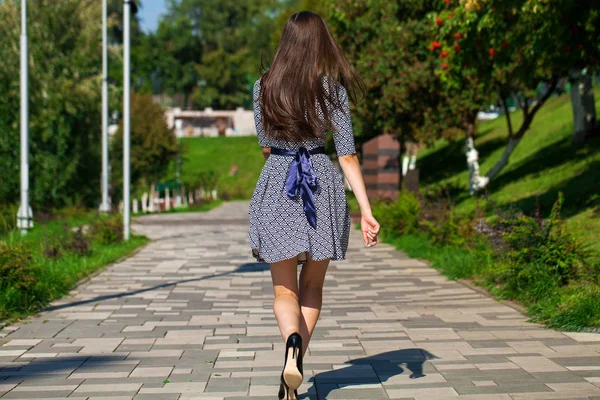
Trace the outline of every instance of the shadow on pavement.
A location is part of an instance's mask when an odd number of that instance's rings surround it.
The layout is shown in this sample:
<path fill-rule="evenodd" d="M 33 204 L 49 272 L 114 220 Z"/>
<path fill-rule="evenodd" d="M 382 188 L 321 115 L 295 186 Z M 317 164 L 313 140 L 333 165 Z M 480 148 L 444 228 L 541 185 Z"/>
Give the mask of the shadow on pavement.
<path fill-rule="evenodd" d="M 128 296 L 133 296 L 142 293 L 174 286 L 180 284 L 200 281 L 230 275 L 237 273 L 261 272 L 269 270 L 269 265 L 266 263 L 255 262 L 253 263 L 246 263 L 241 265 L 236 269 L 234 270 L 196 278 L 185 279 L 161 284 L 137 290 L 126 292 L 100 296 L 89 299 L 51 306 L 45 308 L 39 311 L 44 312 L 59 310 L 82 305 L 120 298 Z"/>
<path fill-rule="evenodd" d="M 395 376 L 403 374 L 410 374 L 407 379 L 418 379 L 424 377 L 423 366 L 426 361 L 438 358 L 424 349 L 416 348 L 391 351 L 348 361 L 346 367 L 316 374 L 310 381 L 313 385 L 309 390 L 310 394 L 306 393 L 299 395 L 299 399 L 316 399 L 315 394 L 322 400 L 330 398 L 331 392 L 338 389 L 338 385 L 347 388 L 354 385 L 375 384 L 380 384 Z M 334 398 L 343 398 L 340 393 Z"/>

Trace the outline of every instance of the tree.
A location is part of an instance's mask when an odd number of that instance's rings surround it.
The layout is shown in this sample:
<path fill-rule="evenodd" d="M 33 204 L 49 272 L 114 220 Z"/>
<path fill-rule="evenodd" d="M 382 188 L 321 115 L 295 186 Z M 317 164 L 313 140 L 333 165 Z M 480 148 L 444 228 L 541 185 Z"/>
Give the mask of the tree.
<path fill-rule="evenodd" d="M 170 163 L 178 156 L 178 144 L 174 134 L 168 127 L 163 117 L 165 112 L 160 105 L 153 103 L 151 95 L 131 93 L 131 151 L 130 155 L 131 163 L 131 184 L 134 191 L 146 189 L 145 185 L 159 181 L 166 173 Z M 122 198 L 122 185 L 123 135 L 121 123 L 112 143 L 112 150 L 113 192 L 116 198 Z"/>
<path fill-rule="evenodd" d="M 321 0 L 288 0 L 282 2 L 281 8 L 278 12 L 274 22 L 275 28 L 270 35 L 270 45 L 267 54 L 269 56 L 267 61 L 270 61 L 272 55 L 274 55 L 279 43 L 282 31 L 285 24 L 291 15 L 304 10 L 313 12 L 321 15 L 324 19 L 328 19 L 329 3 L 328 5 L 329 0 L 325 1 Z"/>
<path fill-rule="evenodd" d="M 173 0 L 168 3 L 168 12 L 160 21 L 156 33 L 148 35 L 140 46 L 139 52 L 147 61 L 146 75 L 147 79 L 154 82 L 153 93 L 167 92 L 169 95 L 184 94 L 183 107 L 188 108 L 194 91 L 198 86 L 199 77 L 195 67 L 201 60 L 203 48 L 192 21 L 187 14 L 179 12 L 179 7 L 183 6 Z"/>
<path fill-rule="evenodd" d="M 485 94 L 495 93 L 507 112 L 505 99 L 510 96 L 516 96 L 522 115 L 521 125 L 514 129 L 510 113 L 505 112 L 509 134 L 506 147 L 501 157 L 483 179 L 472 173 L 471 180 L 471 192 L 479 190 L 496 177 L 508 163 L 512 153 L 528 130 L 537 112 L 554 91 L 560 78 L 568 75 L 571 69 L 597 56 L 597 23 L 596 0 L 588 2 L 584 5 L 566 0 L 551 2 L 540 0 L 444 0 L 447 8 L 434 16 L 432 22 L 439 26 L 438 49 L 445 56 L 439 62 L 439 74 L 447 90 L 454 91 L 465 88 L 474 95 L 473 105 Z M 472 142 L 473 130 L 467 130 L 467 140 Z M 585 12 L 581 12 L 581 8 L 590 8 Z"/>
<path fill-rule="evenodd" d="M 329 22 L 342 47 L 347 53 L 367 87 L 366 95 L 356 107 L 356 127 L 360 137 L 359 141 L 365 141 L 384 132 L 396 134 L 401 141 L 423 142 L 428 143 L 441 136 L 458 123 L 457 119 L 449 112 L 451 104 L 435 74 L 438 57 L 423 44 L 432 42 L 435 32 L 434 26 L 422 22 L 428 15 L 441 9 L 442 4 L 435 0 L 402 0 L 391 2 L 370 0 L 362 2 L 348 1 L 330 2 Z"/>
<path fill-rule="evenodd" d="M 29 61 L 30 159 L 30 197 L 33 208 L 49 209 L 76 202 L 95 206 L 99 196 L 100 160 L 100 89 L 101 47 L 101 3 L 75 0 L 63 0 L 59 2 L 47 0 L 39 0 L 28 11 Z M 0 167 L 0 203 L 12 203 L 18 201 L 19 183 L 19 98 L 19 63 L 20 7 L 11 1 L 0 2 L 0 90 Z"/>
<path fill-rule="evenodd" d="M 252 85 L 260 73 L 261 54 L 268 49 L 270 35 L 274 27 L 274 18 L 282 4 L 279 0 L 251 0 L 240 2 L 236 0 L 224 0 L 217 2 L 210 0 L 169 0 L 167 13 L 161 20 L 158 30 L 152 41 L 152 48 L 158 49 L 155 55 L 156 74 L 162 88 L 170 94 L 183 93 L 188 105 L 188 98 L 197 108 L 210 107 L 224 109 L 233 109 L 240 106 L 250 106 Z"/>

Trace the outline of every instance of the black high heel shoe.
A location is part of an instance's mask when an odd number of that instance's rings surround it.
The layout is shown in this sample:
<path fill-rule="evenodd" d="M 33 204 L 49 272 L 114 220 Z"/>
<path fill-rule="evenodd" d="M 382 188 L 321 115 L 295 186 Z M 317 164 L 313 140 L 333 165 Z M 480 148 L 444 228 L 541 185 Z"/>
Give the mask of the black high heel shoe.
<path fill-rule="evenodd" d="M 302 383 L 303 377 L 302 352 L 302 338 L 298 333 L 294 333 L 287 337 L 284 366 L 281 376 L 281 382 L 278 396 L 280 400 L 296 400 L 298 396 L 297 389 Z"/>

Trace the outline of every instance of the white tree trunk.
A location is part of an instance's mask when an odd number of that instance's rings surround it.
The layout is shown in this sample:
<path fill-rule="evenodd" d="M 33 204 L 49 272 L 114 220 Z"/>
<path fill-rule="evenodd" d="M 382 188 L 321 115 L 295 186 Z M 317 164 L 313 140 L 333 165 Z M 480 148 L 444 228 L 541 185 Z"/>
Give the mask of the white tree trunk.
<path fill-rule="evenodd" d="M 573 140 L 576 143 L 580 143 L 585 140 L 590 131 L 594 129 L 596 122 L 596 115 L 594 94 L 594 90 L 590 73 L 582 74 L 583 71 L 578 71 L 572 75 L 571 95 L 573 116 L 575 130 Z"/>
<path fill-rule="evenodd" d="M 489 178 L 480 176 L 479 169 L 479 162 L 478 153 L 474 146 L 473 137 L 467 137 L 465 145 L 465 151 L 469 173 L 470 194 L 474 194 L 479 190 L 486 187 L 489 181 Z"/>
<path fill-rule="evenodd" d="M 402 166 L 402 176 L 406 176 L 407 170 L 408 172 L 409 161 L 409 157 L 405 155 L 404 157 L 403 155 Z"/>
<path fill-rule="evenodd" d="M 486 175 L 487 180 L 493 180 L 509 162 L 510 157 L 519 143 L 520 143 L 521 138 L 510 138 L 508 143 L 501 157 L 492 168 Z"/>

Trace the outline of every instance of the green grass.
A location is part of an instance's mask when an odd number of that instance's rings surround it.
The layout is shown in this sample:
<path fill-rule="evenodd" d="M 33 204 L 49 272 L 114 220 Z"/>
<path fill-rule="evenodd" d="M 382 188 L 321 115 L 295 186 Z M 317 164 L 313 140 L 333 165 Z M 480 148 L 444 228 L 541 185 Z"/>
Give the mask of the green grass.
<path fill-rule="evenodd" d="M 600 252 L 600 218 L 591 210 L 600 203 L 589 200 L 600 192 L 600 180 L 597 175 L 600 170 L 600 138 L 594 138 L 582 145 L 572 145 L 573 122 L 570 95 L 566 94 L 549 100 L 538 112 L 531 127 L 514 152 L 508 165 L 488 187 L 490 199 L 500 206 L 515 205 L 527 213 L 534 212 L 538 200 L 544 217 L 549 213 L 560 190 L 566 195 L 563 213 L 569 228 Z M 462 140 L 452 143 L 442 139 L 431 147 L 423 150 L 419 156 L 420 177 L 422 186 L 430 184 L 442 184 L 449 185 L 457 203 L 457 212 L 468 212 L 475 209 L 477 200 L 468 194 L 468 174 Z M 506 121 L 503 117 L 480 124 L 475 143 L 480 155 L 480 170 L 484 175 L 500 157 L 505 147 L 507 135 Z M 600 116 L 600 86 L 596 86 L 595 92 L 597 111 Z M 513 126 L 517 127 L 522 119 L 518 111 L 513 116 Z"/>
<path fill-rule="evenodd" d="M 265 161 L 255 135 L 243 137 L 214 137 L 182 138 L 182 145 L 187 147 L 188 151 L 183 160 L 181 176 L 183 181 L 195 180 L 201 172 L 214 171 L 218 173 L 219 177 L 218 188 L 220 197 L 224 196 L 247 199 L 251 197 L 260 173 Z M 229 175 L 233 164 L 239 168 L 235 175 Z M 171 175 L 175 176 L 172 168 Z"/>
<path fill-rule="evenodd" d="M 44 254 L 45 241 L 61 237 L 64 233 L 65 226 L 69 228 L 88 223 L 99 216 L 95 213 L 79 213 L 71 217 L 62 218 L 38 225 L 25 236 L 21 236 L 18 232 L 13 232 L 0 239 L 11 245 L 22 245 L 31 251 L 33 256 L 33 264 L 38 265 L 34 272 L 35 282 L 33 289 L 28 294 L 10 287 L 0 292 L 0 319 L 6 319 L 10 320 L 24 317 L 34 313 L 52 301 L 65 295 L 81 280 L 107 265 L 129 255 L 134 251 L 148 242 L 147 238 L 141 236 L 133 235 L 129 241 L 116 244 L 100 244 L 92 240 L 91 245 L 91 252 L 86 256 L 81 256 L 69 251 L 62 251 L 62 256 L 57 259 L 47 258 Z"/>
<path fill-rule="evenodd" d="M 394 237 L 388 239 L 384 238 L 385 241 L 403 250 L 409 257 L 428 260 L 433 267 L 440 270 L 451 279 L 472 278 L 479 275 L 489 267 L 493 262 L 491 256 L 484 251 L 474 251 L 470 249 L 453 246 L 433 246 L 427 236 L 415 234 L 413 235 L 405 235 Z"/>

